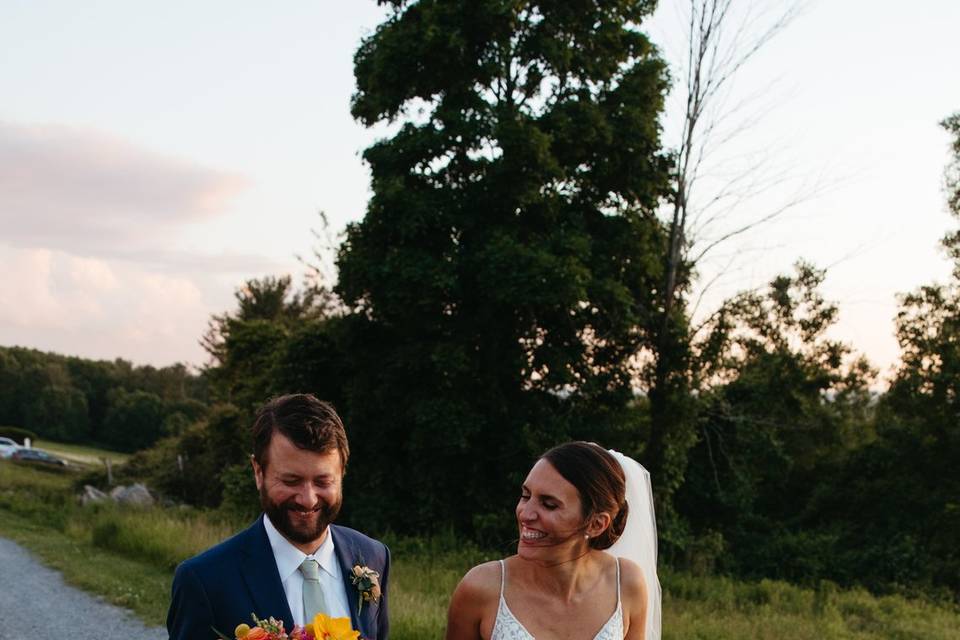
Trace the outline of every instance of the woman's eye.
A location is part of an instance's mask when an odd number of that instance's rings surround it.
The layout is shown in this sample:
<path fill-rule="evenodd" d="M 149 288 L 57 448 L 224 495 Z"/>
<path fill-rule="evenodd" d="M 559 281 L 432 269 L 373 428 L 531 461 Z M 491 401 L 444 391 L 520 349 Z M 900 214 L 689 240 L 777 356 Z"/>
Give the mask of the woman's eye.
<path fill-rule="evenodd" d="M 548 502 L 544 502 L 546 503 L 543 503 L 544 509 L 545 508 L 549 510 L 553 510 L 557 508 L 557 505 L 553 503 Z"/>
<path fill-rule="evenodd" d="M 530 499 L 530 495 L 525 494 L 521 494 L 520 499 L 521 501 L 525 501 Z"/>

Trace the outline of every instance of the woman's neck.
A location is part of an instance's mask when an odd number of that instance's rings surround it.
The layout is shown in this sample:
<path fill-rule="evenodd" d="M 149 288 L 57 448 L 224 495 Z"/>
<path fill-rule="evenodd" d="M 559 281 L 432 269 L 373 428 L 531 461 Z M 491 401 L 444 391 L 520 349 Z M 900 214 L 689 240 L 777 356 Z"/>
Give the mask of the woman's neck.
<path fill-rule="evenodd" d="M 592 549 L 586 548 L 572 552 L 569 558 L 553 562 L 547 561 L 543 562 L 524 560 L 528 567 L 530 578 L 536 587 L 569 602 L 580 591 L 585 579 L 588 583 L 592 582 L 596 572 L 597 563 Z"/>

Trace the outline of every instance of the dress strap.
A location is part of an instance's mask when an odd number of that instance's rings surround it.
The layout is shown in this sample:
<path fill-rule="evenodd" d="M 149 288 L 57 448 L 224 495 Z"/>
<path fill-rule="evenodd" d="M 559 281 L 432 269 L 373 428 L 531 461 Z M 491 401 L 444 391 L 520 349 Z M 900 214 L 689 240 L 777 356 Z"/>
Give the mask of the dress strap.
<path fill-rule="evenodd" d="M 500 597 L 502 600 L 504 596 L 505 580 L 505 562 L 502 558 L 499 561 L 501 568 L 501 580 Z M 619 589 L 619 577 L 618 579 L 618 591 Z"/>
<path fill-rule="evenodd" d="M 617 576 L 617 589 L 618 605 L 619 607 L 621 602 L 620 569 L 620 558 L 616 556 Z"/>

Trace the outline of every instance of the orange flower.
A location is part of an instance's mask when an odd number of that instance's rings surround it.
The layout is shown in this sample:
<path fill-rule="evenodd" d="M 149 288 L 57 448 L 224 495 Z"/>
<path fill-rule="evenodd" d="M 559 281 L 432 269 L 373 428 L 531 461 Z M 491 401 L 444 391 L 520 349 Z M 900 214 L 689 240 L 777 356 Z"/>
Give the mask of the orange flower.
<path fill-rule="evenodd" d="M 315 640 L 358 640 L 359 636 L 359 632 L 352 629 L 350 618 L 332 618 L 322 614 L 317 614 L 311 624 Z"/>

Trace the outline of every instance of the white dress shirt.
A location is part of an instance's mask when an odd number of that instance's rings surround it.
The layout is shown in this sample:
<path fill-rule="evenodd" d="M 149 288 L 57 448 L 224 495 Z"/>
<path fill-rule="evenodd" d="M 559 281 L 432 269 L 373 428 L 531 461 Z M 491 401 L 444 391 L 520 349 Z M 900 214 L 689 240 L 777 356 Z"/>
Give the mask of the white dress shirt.
<path fill-rule="evenodd" d="M 286 539 L 275 527 L 268 516 L 264 515 L 263 522 L 273 553 L 289 607 L 293 618 L 292 624 L 285 620 L 288 631 L 294 625 L 304 626 L 303 598 L 303 577 L 299 570 L 300 565 L 308 557 L 317 561 L 320 567 L 319 578 L 325 601 L 330 610 L 326 613 L 332 617 L 350 617 L 350 610 L 341 569 L 334 552 L 335 546 L 329 528 L 321 545 L 313 555 L 306 555 Z"/>

